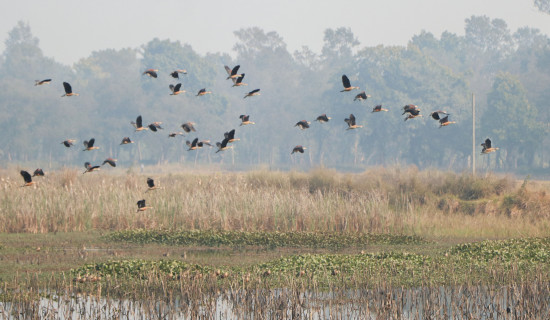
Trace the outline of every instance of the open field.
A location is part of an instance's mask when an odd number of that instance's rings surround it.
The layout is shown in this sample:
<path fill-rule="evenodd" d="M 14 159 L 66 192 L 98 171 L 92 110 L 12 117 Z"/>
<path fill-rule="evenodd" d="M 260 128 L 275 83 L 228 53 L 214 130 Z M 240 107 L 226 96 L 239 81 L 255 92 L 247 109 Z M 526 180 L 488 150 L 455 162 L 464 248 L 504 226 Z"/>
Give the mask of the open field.
<path fill-rule="evenodd" d="M 271 316 L 278 314 L 283 318 L 319 316 L 331 314 L 386 317 L 406 314 L 420 319 L 429 314 L 437 318 L 444 309 L 454 314 L 464 313 L 474 317 L 513 313 L 520 319 L 544 317 L 550 312 L 550 240 L 550 198 L 548 184 L 493 175 L 476 177 L 445 172 L 381 168 L 358 174 L 343 174 L 319 168 L 309 173 L 263 171 L 244 173 L 163 174 L 151 175 L 162 189 L 147 191 L 146 176 L 134 174 L 85 174 L 71 170 L 48 173 L 44 179 L 36 178 L 39 186 L 21 188 L 22 179 L 11 172 L 2 172 L 0 212 L 0 278 L 2 282 L 0 314 L 24 314 L 30 317 L 56 309 L 47 317 L 73 317 L 70 310 L 78 309 L 92 317 L 109 318 L 122 315 L 122 310 L 153 318 L 216 316 L 205 311 L 204 306 L 210 305 L 212 312 L 228 312 L 232 318 Z M 144 212 L 137 212 L 135 202 L 143 197 L 152 208 Z M 251 305 L 261 306 L 272 313 L 259 314 Z M 112 310 L 102 314 L 93 313 L 95 309 Z M 536 312 L 529 305 L 539 305 Z"/>

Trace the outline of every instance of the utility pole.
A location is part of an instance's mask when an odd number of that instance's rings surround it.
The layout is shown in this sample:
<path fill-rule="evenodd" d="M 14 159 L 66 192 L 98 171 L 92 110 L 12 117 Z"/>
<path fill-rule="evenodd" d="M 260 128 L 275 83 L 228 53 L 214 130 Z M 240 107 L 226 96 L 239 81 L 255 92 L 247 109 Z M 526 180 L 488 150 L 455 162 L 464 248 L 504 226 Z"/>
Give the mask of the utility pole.
<path fill-rule="evenodd" d="M 476 120 L 475 111 L 475 95 L 476 94 L 472 93 L 472 173 L 475 177 L 476 171 L 476 160 L 475 162 L 476 154 L 475 146 L 476 144 L 476 133 L 475 131 L 476 127 L 475 118 Z"/>

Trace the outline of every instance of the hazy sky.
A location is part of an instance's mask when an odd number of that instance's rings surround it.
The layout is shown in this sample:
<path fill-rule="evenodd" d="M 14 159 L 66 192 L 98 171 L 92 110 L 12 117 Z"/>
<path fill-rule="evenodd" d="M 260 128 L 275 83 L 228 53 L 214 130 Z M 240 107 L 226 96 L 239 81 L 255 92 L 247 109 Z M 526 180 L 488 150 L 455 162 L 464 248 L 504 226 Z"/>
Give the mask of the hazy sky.
<path fill-rule="evenodd" d="M 550 34 L 550 16 L 539 12 L 534 8 L 532 0 L 317 0 L 201 0 L 159 0 L 155 1 L 135 0 L 62 0 L 40 1 L 20 0 L 14 1 L 2 0 L 0 6 L 0 51 L 3 51 L 8 32 L 21 20 L 30 24 L 33 34 L 40 39 L 40 45 L 45 55 L 63 63 L 70 64 L 88 56 L 93 51 L 113 48 L 138 47 L 156 37 L 190 44 L 198 53 L 217 52 L 232 53 L 232 48 L 236 40 L 232 32 L 241 28 L 257 26 L 267 31 L 275 31 L 284 38 L 291 53 L 305 44 L 319 54 L 322 45 L 323 33 L 326 28 L 349 27 L 363 46 L 383 45 L 405 45 L 412 36 L 424 29 L 438 36 L 445 30 L 464 35 L 464 20 L 474 15 L 484 15 L 505 20 L 512 31 L 520 27 L 527 26 L 540 29 L 543 34 Z"/>

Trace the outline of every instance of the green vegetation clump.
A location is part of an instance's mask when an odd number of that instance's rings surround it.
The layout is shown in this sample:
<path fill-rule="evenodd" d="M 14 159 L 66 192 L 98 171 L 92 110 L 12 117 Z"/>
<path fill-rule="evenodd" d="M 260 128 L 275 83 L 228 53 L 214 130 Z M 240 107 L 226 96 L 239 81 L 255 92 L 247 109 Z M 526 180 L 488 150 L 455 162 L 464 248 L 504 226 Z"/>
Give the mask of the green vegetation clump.
<path fill-rule="evenodd" d="M 208 230 L 171 231 L 167 230 L 152 230 L 138 229 L 113 232 L 104 237 L 109 241 L 120 241 L 143 244 L 150 243 L 189 246 L 193 245 L 214 247 L 219 246 L 258 246 L 274 248 L 281 247 L 337 248 L 348 247 L 359 247 L 367 245 L 401 245 L 426 243 L 427 241 L 417 236 L 382 234 L 362 234 L 295 232 L 251 232 Z"/>
<path fill-rule="evenodd" d="M 449 253 L 454 256 L 474 261 L 485 262 L 516 263 L 516 262 L 550 264 L 550 237 L 548 238 L 529 238 L 494 241 L 489 240 L 475 243 L 471 243 L 458 245 L 450 249 Z"/>

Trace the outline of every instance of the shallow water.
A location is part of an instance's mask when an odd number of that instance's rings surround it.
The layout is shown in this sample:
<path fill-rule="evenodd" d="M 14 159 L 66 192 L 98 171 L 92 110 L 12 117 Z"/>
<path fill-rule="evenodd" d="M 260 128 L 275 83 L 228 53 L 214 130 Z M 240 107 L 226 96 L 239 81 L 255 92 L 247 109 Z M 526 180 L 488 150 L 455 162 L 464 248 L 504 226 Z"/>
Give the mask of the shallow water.
<path fill-rule="evenodd" d="M 110 299 L 91 295 L 77 295 L 47 296 L 31 303 L 5 302 L 0 304 L 0 319 L 34 318 L 47 319 L 297 319 L 550 319 L 550 299 L 548 284 L 535 284 L 531 286 L 507 286 L 501 287 L 475 286 L 404 289 L 396 288 L 388 290 L 381 289 L 343 290 L 334 289 L 329 292 L 301 291 L 283 289 L 267 290 L 229 290 L 212 295 L 202 297 L 194 301 L 186 297 L 178 297 L 153 300 Z"/>

